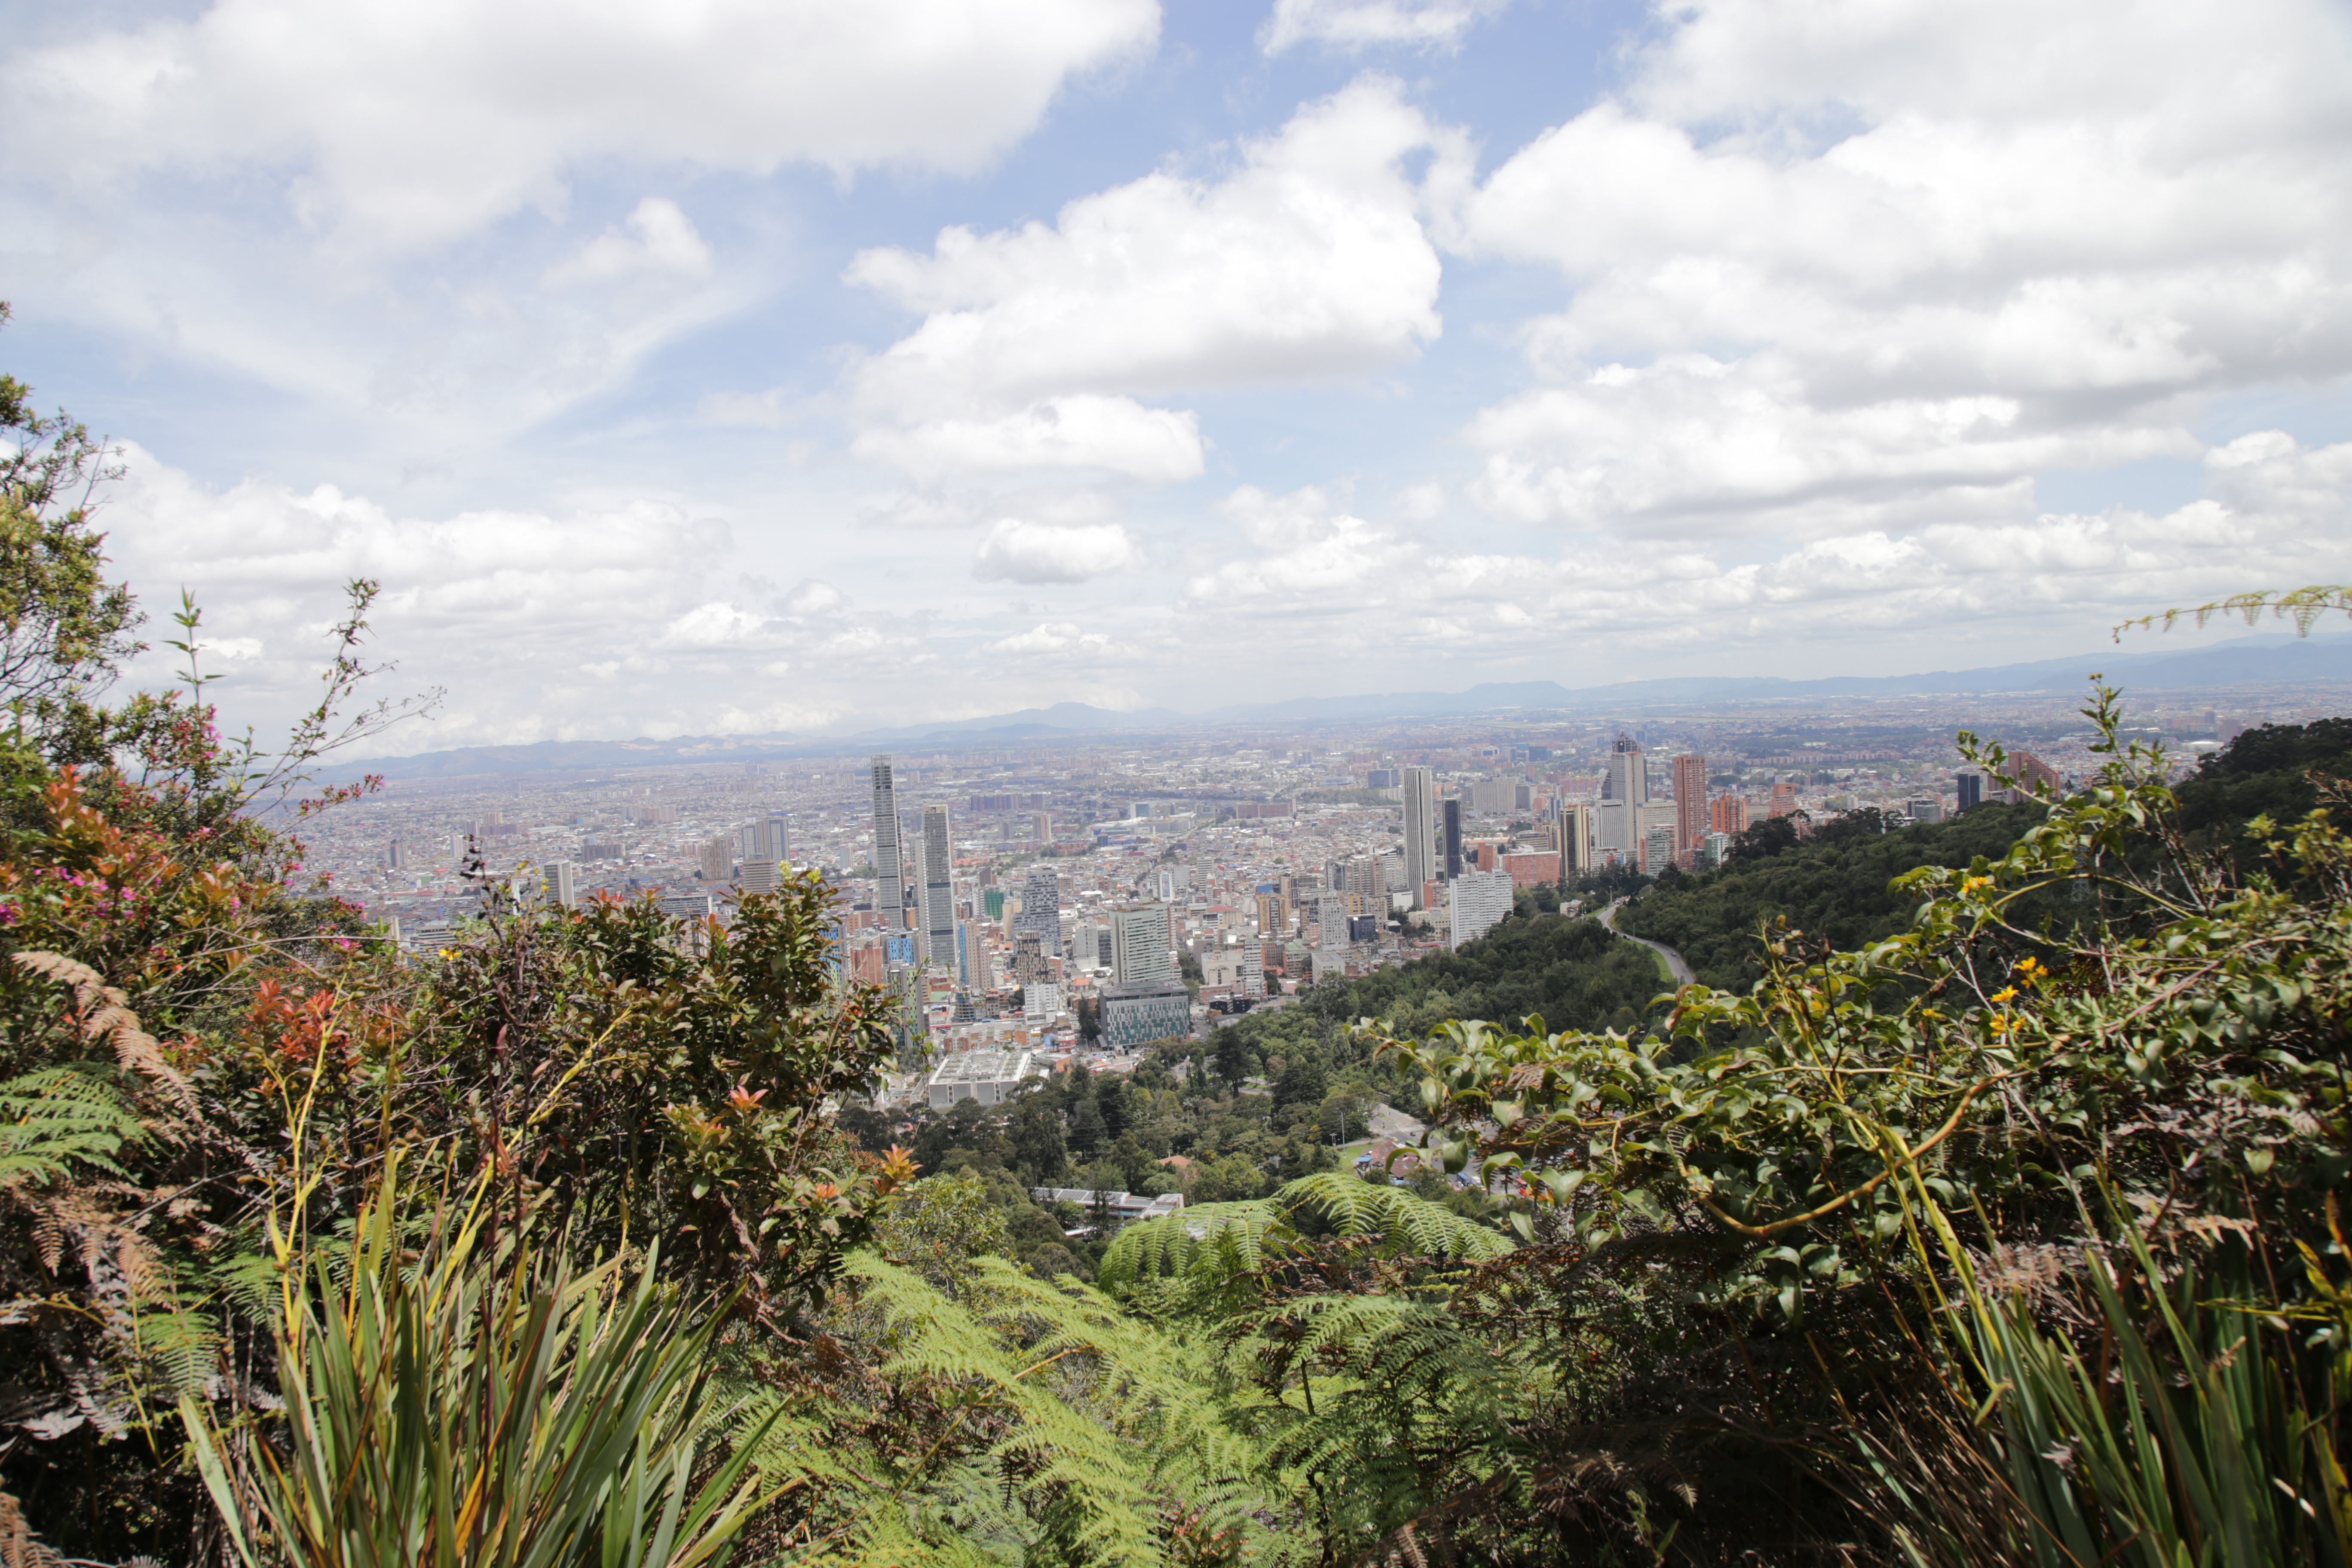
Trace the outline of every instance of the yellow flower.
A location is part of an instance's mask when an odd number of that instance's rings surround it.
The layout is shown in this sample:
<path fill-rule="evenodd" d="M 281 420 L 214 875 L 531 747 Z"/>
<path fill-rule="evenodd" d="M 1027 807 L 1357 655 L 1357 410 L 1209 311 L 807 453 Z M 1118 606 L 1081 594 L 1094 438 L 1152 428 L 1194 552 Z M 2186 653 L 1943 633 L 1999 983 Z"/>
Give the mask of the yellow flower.
<path fill-rule="evenodd" d="M 438 956 L 445 960 L 453 959 L 457 956 L 456 950 L 446 948 L 438 950 Z"/>
<path fill-rule="evenodd" d="M 1990 1000 L 1995 1004 L 2006 1004 L 2015 999 L 2020 994 L 2014 986 L 2005 988 L 1992 994 Z"/>
<path fill-rule="evenodd" d="M 1987 877 L 1972 877 L 1964 879 L 1961 889 L 1965 894 L 1993 887 L 1993 879 Z"/>

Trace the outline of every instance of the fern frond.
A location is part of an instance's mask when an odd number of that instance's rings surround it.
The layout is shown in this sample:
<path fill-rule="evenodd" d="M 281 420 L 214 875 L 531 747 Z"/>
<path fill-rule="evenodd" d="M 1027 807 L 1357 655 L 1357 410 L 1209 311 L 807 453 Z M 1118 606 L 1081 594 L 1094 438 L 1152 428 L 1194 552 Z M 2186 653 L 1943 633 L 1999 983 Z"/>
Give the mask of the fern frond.
<path fill-rule="evenodd" d="M 113 1085 L 76 1066 L 45 1068 L 0 1083 L 0 1187 L 40 1184 L 92 1170 L 120 1178 L 125 1173 L 116 1159 L 124 1148 L 145 1141 L 150 1133 Z"/>
<path fill-rule="evenodd" d="M 1293 1181 L 1277 1191 L 1271 1202 L 1286 1214 L 1309 1206 L 1319 1210 L 1338 1225 L 1343 1235 L 1381 1235 L 1420 1255 L 1465 1262 L 1483 1262 L 1514 1250 L 1514 1243 L 1505 1236 L 1400 1186 L 1376 1184 L 1341 1172 L 1319 1172 Z"/>
<path fill-rule="evenodd" d="M 214 1322 L 202 1312 L 174 1310 L 140 1313 L 136 1321 L 137 1346 L 163 1384 L 163 1404 L 174 1405 L 183 1395 L 203 1395 L 215 1371 L 220 1335 Z"/>
<path fill-rule="evenodd" d="M 2352 615 L 2352 586 L 2318 584 L 2284 592 L 2265 590 L 2242 594 L 2196 606 L 2179 608 L 2126 620 L 2111 629 L 2116 641 L 2119 641 L 2122 631 L 2158 626 L 2168 632 L 2180 619 L 2189 618 L 2200 629 L 2217 615 L 2239 615 L 2250 627 L 2257 623 L 2266 609 L 2278 618 L 2293 620 L 2298 637 L 2307 636 L 2313 625 L 2326 612 L 2338 611 Z"/>
<path fill-rule="evenodd" d="M 937 1438 L 918 1446 L 919 1458 L 892 1445 L 844 1456 L 839 1435 L 863 1426 L 857 1412 L 820 1400 L 789 1412 L 765 1439 L 764 1464 L 791 1468 L 835 1504 L 812 1508 L 808 1544 L 783 1559 L 796 1563 L 900 1563 L 950 1568 L 1040 1561 L 1160 1564 L 1171 1510 L 1240 1541 L 1265 1542 L 1266 1521 L 1283 1506 L 1261 1490 L 1262 1450 L 1223 1419 L 1212 1396 L 1205 1347 L 1129 1315 L 1103 1292 L 1067 1280 L 1043 1280 L 1000 1258 L 982 1258 L 951 1298 L 918 1273 L 861 1252 L 846 1265 L 864 1321 L 879 1324 L 877 1376 L 889 1387 L 936 1410 Z"/>
<path fill-rule="evenodd" d="M 1116 1295 L 1151 1279 L 1168 1279 L 1199 1271 L 1194 1267 L 1206 1256 L 1219 1272 L 1253 1271 L 1264 1263 L 1265 1235 L 1279 1220 L 1276 1203 L 1257 1200 L 1198 1205 L 1129 1225 L 1115 1236 L 1097 1273 L 1097 1287 Z"/>

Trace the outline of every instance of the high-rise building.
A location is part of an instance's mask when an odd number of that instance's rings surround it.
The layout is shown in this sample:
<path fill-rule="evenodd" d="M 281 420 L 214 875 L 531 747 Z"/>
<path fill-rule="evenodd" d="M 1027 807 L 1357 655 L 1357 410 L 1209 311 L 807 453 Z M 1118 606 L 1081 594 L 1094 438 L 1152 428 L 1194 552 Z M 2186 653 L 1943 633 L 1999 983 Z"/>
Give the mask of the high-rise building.
<path fill-rule="evenodd" d="M 385 864 L 388 869 L 402 870 L 408 868 L 409 858 L 407 847 L 402 841 L 394 839 L 387 843 L 385 849 Z"/>
<path fill-rule="evenodd" d="M 1748 807 L 1746 796 L 1727 790 L 1716 797 L 1710 804 L 1709 813 L 1711 832 L 1735 836 L 1746 830 L 1748 825 Z"/>
<path fill-rule="evenodd" d="M 1983 804 L 1984 774 L 1974 771 L 1965 771 L 1956 774 L 1957 810 L 1963 813 Z"/>
<path fill-rule="evenodd" d="M 736 842 L 733 835 L 730 833 L 713 837 L 698 847 L 698 868 L 704 881 L 723 882 L 730 879 L 735 861 Z"/>
<path fill-rule="evenodd" d="M 1556 832 L 1562 859 L 1562 882 L 1570 878 L 1590 872 L 1596 868 L 1594 809 L 1591 805 L 1562 803 L 1559 809 Z"/>
<path fill-rule="evenodd" d="M 956 973 L 961 989 L 967 993 L 982 992 L 990 989 L 990 977 L 988 973 L 988 947 L 985 936 L 986 926 L 979 922 L 964 921 L 956 926 Z"/>
<path fill-rule="evenodd" d="M 1470 872 L 1453 879 L 1448 889 L 1450 949 L 1482 936 L 1511 913 L 1514 902 L 1514 888 L 1508 872 Z"/>
<path fill-rule="evenodd" d="M 1055 956 L 1062 952 L 1061 899 L 1058 873 L 1048 864 L 1033 865 L 1024 879 L 1020 913 L 1015 917 L 1013 929 L 1015 935 L 1025 931 L 1035 935 L 1044 952 Z"/>
<path fill-rule="evenodd" d="M 1641 834 L 1641 812 L 1650 797 L 1646 756 L 1628 734 L 1621 730 L 1613 742 L 1602 783 L 1602 795 L 1597 813 L 1597 842 L 1601 849 L 1618 851 L 1622 858 L 1635 853 Z"/>
<path fill-rule="evenodd" d="M 740 890 L 746 894 L 773 893 L 781 887 L 782 868 L 777 861 L 760 859 L 745 859 L 738 867 L 736 882 Z"/>
<path fill-rule="evenodd" d="M 1462 804 L 1458 799 L 1450 798 L 1442 802 L 1442 867 L 1445 877 L 1450 879 L 1462 875 L 1462 834 L 1461 822 Z"/>
<path fill-rule="evenodd" d="M 1013 983 L 1022 985 L 1045 983 L 1050 975 L 1048 958 L 1034 931 L 1024 931 L 1015 935 L 1012 963 Z"/>
<path fill-rule="evenodd" d="M 1645 833 L 1639 847 L 1640 859 L 1639 868 L 1644 875 L 1656 876 L 1675 862 L 1677 852 L 1675 847 L 1676 829 L 1672 824 L 1658 824 Z"/>
<path fill-rule="evenodd" d="M 545 901 L 567 908 L 576 906 L 579 900 L 576 867 L 567 860 L 546 863 L 542 870 L 542 891 Z"/>
<path fill-rule="evenodd" d="M 1707 761 L 1704 755 L 1685 754 L 1673 758 L 1672 776 L 1676 809 L 1676 855 L 1685 855 L 1696 849 L 1710 829 L 1707 793 Z"/>
<path fill-rule="evenodd" d="M 2008 753 L 2001 777 L 2014 782 L 2021 798 L 2032 795 L 2041 787 L 2054 793 L 2063 791 L 2063 780 L 2056 770 L 2027 751 L 2018 751 Z"/>
<path fill-rule="evenodd" d="M 1262 998 L 1265 995 L 1265 981 L 1263 943 L 1246 942 L 1234 950 L 1233 960 L 1235 971 L 1235 983 L 1242 995 L 1254 999 Z"/>
<path fill-rule="evenodd" d="M 1427 766 L 1411 766 L 1402 770 L 1403 849 L 1406 883 L 1413 890 L 1434 879 L 1439 824 L 1437 820 L 1434 769 Z"/>
<path fill-rule="evenodd" d="M 1943 819 L 1943 805 L 1940 796 L 1922 795 L 1913 797 L 1906 802 L 1906 812 L 1914 823 L 1935 823 Z"/>
<path fill-rule="evenodd" d="M 877 871 L 876 908 L 887 931 L 902 927 L 905 888 L 900 842 L 900 826 L 896 802 L 891 755 L 883 752 L 870 758 L 873 823 L 873 859 Z"/>
<path fill-rule="evenodd" d="M 1331 891 L 1318 895 L 1315 917 L 1318 928 L 1318 949 L 1329 950 L 1343 947 L 1348 943 L 1347 921 L 1349 917 L 1348 897 L 1344 892 Z"/>
<path fill-rule="evenodd" d="M 1162 985 L 1178 980 L 1178 969 L 1173 954 L 1168 906 L 1156 903 L 1142 903 L 1115 907 L 1110 915 L 1113 952 L 1113 984 L 1122 986 Z"/>
<path fill-rule="evenodd" d="M 1288 900 L 1277 892 L 1260 892 L 1254 896 L 1257 910 L 1258 931 L 1262 938 L 1275 938 L 1286 934 L 1291 927 Z"/>
<path fill-rule="evenodd" d="M 919 916 L 924 936 L 923 950 L 927 963 L 951 965 L 954 961 L 954 903 L 951 882 L 953 853 L 948 806 L 944 805 L 928 805 L 923 807 Z"/>

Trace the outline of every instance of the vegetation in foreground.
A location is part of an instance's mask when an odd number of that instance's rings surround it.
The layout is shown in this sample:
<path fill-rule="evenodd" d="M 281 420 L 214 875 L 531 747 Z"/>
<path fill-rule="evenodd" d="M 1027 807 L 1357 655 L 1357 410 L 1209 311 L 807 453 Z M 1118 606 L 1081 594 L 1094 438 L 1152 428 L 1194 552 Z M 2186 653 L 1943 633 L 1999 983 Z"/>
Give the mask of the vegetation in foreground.
<path fill-rule="evenodd" d="M 930 1175 L 904 1150 L 864 1151 L 823 1109 L 869 1083 L 888 1046 L 876 999 L 834 976 L 813 882 L 749 901 L 732 929 L 667 921 L 646 904 L 490 911 L 479 935 L 421 963 L 402 963 L 335 904 L 289 882 L 298 846 L 256 813 L 332 741 L 364 614 L 345 627 L 317 720 L 277 759 L 221 745 L 202 686 L 107 707 L 103 688 L 139 626 L 70 498 L 103 455 L 8 382 L 0 396 L 24 450 L 0 472 L 11 734 L 0 762 L 0 1049 L 5 1521 L 15 1558 L 273 1563 L 2345 1563 L 2352 1526 L 2343 1461 L 2352 1374 L 2352 1275 L 2343 1233 L 2352 845 L 2331 731 L 2267 732 L 2176 793 L 2158 757 L 2119 746 L 2084 793 L 2018 809 L 2009 839 L 1901 868 L 1893 923 L 1834 939 L 1821 902 L 1758 932 L 1753 987 L 1633 1000 L 1648 975 L 1580 921 L 1537 921 L 1452 960 L 1235 1029 L 1169 1081 L 1068 1089 L 1028 1123 L 945 1122 Z M 1250 1139 L 1307 1164 L 1332 1094 L 1360 1083 L 1426 1118 L 1421 1184 L 1243 1162 L 1253 1180 L 1100 1243 L 1089 1283 L 1020 1236 L 992 1186 L 1087 1153 L 1095 1165 L 1192 1116 L 1207 1174 Z M 2272 754 L 2306 776 L 2271 805 Z M 1646 921 L 1702 892 L 1660 888 Z"/>

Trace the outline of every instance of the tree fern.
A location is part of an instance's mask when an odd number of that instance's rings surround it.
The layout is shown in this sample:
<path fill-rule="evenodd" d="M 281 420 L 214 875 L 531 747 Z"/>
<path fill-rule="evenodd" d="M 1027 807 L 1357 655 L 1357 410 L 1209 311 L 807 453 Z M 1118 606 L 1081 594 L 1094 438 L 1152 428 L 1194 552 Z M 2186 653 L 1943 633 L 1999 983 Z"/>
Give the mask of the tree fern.
<path fill-rule="evenodd" d="M 1211 1399 L 1206 1352 L 1183 1337 L 1126 1314 L 1104 1294 L 1076 1283 L 1040 1280 L 1000 1259 L 986 1259 L 953 1299 L 914 1272 L 862 1253 L 848 1265 L 865 1336 L 880 1353 L 870 1373 L 888 1394 L 877 1400 L 874 1386 L 831 1388 L 797 1403 L 771 1393 L 746 1407 L 789 1405 L 765 1439 L 760 1460 L 772 1473 L 787 1472 L 808 1500 L 782 1556 L 806 1563 L 908 1563 L 930 1568 L 1045 1561 L 1152 1564 L 1167 1560 L 1171 1533 L 1183 1528 L 1270 1562 L 1284 1554 L 1266 1522 L 1286 1511 L 1263 1487 L 1260 1447 L 1228 1425 Z M 892 1441 L 876 1417 L 901 1403 L 930 1408 L 929 1428 Z M 861 1447 L 844 1445 L 845 1433 L 880 1433 Z"/>
<path fill-rule="evenodd" d="M 1402 1187 L 1372 1184 L 1341 1172 L 1322 1172 L 1286 1184 L 1271 1200 L 1286 1213 L 1315 1206 L 1331 1218 L 1345 1235 L 1380 1235 L 1404 1250 L 1436 1258 L 1472 1263 L 1486 1261 L 1513 1250 L 1513 1243 L 1501 1234 L 1462 1216 Z"/>
<path fill-rule="evenodd" d="M 1264 1264 L 1266 1232 L 1279 1223 L 1279 1208 L 1270 1200 L 1202 1205 L 1129 1225 L 1114 1237 L 1096 1276 L 1098 1288 L 1115 1294 L 1129 1291 L 1146 1280 L 1214 1271 L 1219 1274 L 1253 1271 Z"/>
<path fill-rule="evenodd" d="M 1384 1254 L 1418 1256 L 1456 1264 L 1482 1263 L 1514 1249 L 1509 1238 L 1402 1187 L 1372 1184 L 1343 1173 L 1327 1171 L 1295 1180 L 1264 1201 L 1202 1205 L 1131 1225 L 1117 1234 L 1098 1270 L 1097 1283 L 1117 1296 L 1138 1297 L 1153 1281 L 1185 1281 L 1197 1288 L 1181 1298 L 1189 1308 L 1237 1306 L 1230 1285 L 1294 1250 L 1302 1232 L 1297 1222 L 1310 1212 L 1328 1219 L 1342 1236 L 1379 1236 Z"/>

